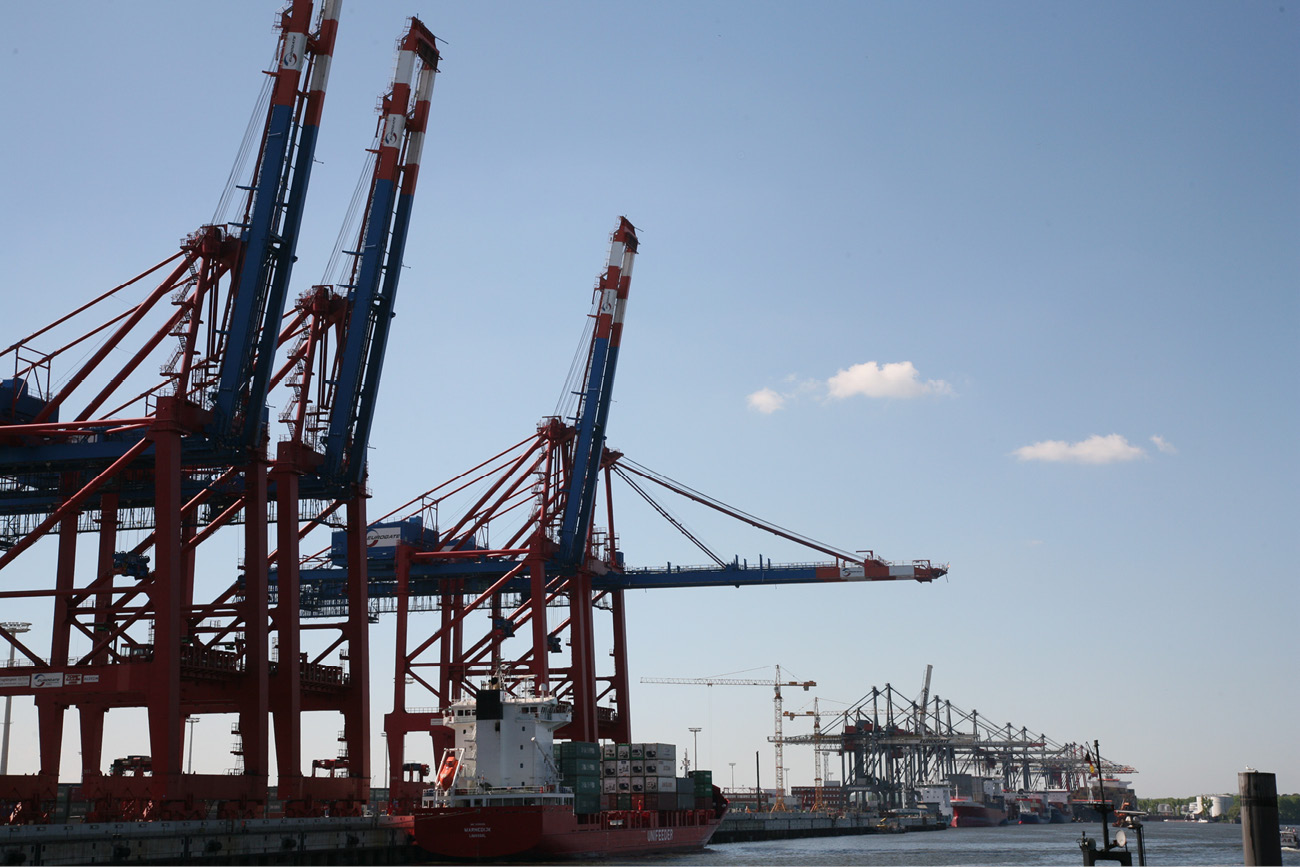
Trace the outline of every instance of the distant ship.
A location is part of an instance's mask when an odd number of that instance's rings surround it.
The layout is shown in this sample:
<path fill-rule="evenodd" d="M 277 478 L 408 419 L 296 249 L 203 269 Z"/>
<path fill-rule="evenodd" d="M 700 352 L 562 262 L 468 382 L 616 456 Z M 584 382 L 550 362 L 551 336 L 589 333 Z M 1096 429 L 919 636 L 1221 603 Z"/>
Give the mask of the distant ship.
<path fill-rule="evenodd" d="M 674 777 L 673 747 L 656 744 L 607 745 L 606 749 L 626 750 L 628 758 L 604 757 L 599 743 L 554 742 L 553 733 L 572 719 L 549 694 L 512 695 L 494 678 L 476 696 L 453 703 L 446 718 L 455 731 L 456 746 L 445 753 L 433 788 L 425 790 L 422 807 L 413 814 L 416 844 L 436 857 L 464 860 L 543 859 L 626 856 L 701 850 L 710 841 L 729 805 L 707 770 L 684 777 Z"/>
<path fill-rule="evenodd" d="M 962 797 L 953 797 L 951 803 L 953 814 L 951 826 L 955 828 L 970 827 L 991 827 L 1009 824 L 1007 812 L 998 799 L 983 803 Z"/>

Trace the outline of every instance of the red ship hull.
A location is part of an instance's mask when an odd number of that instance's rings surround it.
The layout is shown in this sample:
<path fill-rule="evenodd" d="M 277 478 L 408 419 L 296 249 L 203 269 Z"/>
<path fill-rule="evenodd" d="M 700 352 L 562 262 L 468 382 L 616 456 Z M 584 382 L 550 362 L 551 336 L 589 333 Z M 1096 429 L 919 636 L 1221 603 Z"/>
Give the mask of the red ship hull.
<path fill-rule="evenodd" d="M 566 806 L 527 806 L 447 807 L 416 812 L 414 819 L 415 843 L 436 857 L 464 860 L 491 860 L 511 858 L 557 859 L 696 851 L 706 846 L 721 820 L 713 810 L 635 811 L 610 811 L 579 817 Z"/>
<path fill-rule="evenodd" d="M 955 828 L 960 827 L 993 827 L 1007 824 L 1008 820 L 1006 810 L 981 804 L 971 803 L 959 803 L 955 801 L 951 804 L 954 812 L 951 826 Z"/>

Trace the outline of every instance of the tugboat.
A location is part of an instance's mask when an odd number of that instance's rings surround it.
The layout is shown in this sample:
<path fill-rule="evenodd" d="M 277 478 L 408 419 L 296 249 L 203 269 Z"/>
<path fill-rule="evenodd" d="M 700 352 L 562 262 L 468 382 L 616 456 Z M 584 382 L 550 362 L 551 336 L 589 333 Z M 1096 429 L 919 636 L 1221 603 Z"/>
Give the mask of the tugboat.
<path fill-rule="evenodd" d="M 534 692 L 526 680 L 508 692 L 496 676 L 473 696 L 453 703 L 444 719 L 455 731 L 455 746 L 445 751 L 434 786 L 423 793 L 422 806 L 413 814 L 415 843 L 435 857 L 461 860 L 542 859 L 625 856 L 700 850 L 710 841 L 729 805 L 707 770 L 682 778 L 673 776 L 672 748 L 657 744 L 607 745 L 615 757 L 603 759 L 599 743 L 554 742 L 554 733 L 571 720 L 571 715 L 552 694 Z M 629 755 L 639 751 L 639 775 L 632 775 L 633 759 L 619 759 L 617 750 L 625 748 Z"/>

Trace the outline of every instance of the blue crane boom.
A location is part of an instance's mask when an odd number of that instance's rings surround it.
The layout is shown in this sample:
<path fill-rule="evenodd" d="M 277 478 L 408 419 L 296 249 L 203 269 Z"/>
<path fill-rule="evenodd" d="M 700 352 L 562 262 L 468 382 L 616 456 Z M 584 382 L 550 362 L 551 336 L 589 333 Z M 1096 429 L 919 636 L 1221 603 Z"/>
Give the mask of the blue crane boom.
<path fill-rule="evenodd" d="M 321 476 L 334 486 L 357 486 L 364 476 L 366 454 L 405 247 L 431 97 L 439 56 L 434 36 L 418 19 L 414 19 L 399 51 L 398 68 L 392 90 L 383 102 L 383 124 L 362 234 L 360 257 L 355 261 L 349 295 L 351 309 L 332 395 Z M 416 59 L 422 61 L 410 117 L 411 77 Z"/>
<path fill-rule="evenodd" d="M 593 516 L 595 496 L 616 369 L 633 262 L 639 244 L 635 228 L 624 216 L 612 238 L 608 264 L 598 286 L 598 310 L 577 422 L 577 435 L 560 533 L 557 560 L 571 570 L 580 565 L 585 554 Z"/>
<path fill-rule="evenodd" d="M 298 111 L 300 78 L 311 50 L 308 34 L 311 0 L 295 0 L 283 17 L 283 35 L 251 204 L 240 234 L 241 251 L 234 300 L 228 319 L 210 430 L 220 442 L 235 448 L 252 444 L 260 433 L 280 321 L 282 317 L 319 130 L 319 101 L 323 96 L 329 63 L 324 63 L 315 68 L 308 100 L 315 103 L 301 118 Z M 336 20 L 339 0 L 326 0 L 327 14 Z"/>

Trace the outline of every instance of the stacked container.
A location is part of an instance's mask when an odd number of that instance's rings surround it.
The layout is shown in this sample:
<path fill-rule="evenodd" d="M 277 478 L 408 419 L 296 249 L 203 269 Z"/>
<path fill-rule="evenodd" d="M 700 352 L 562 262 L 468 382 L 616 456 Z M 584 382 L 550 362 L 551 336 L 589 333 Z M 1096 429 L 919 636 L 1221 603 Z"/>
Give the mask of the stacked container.
<path fill-rule="evenodd" d="M 693 801 L 683 805 L 678 797 L 679 781 L 674 775 L 676 755 L 675 745 L 654 743 L 637 743 L 633 744 L 606 744 L 602 749 L 601 775 L 602 779 L 602 802 L 606 810 L 671 810 L 693 808 Z"/>
<path fill-rule="evenodd" d="M 581 814 L 599 813 L 602 807 L 601 790 L 601 749 L 599 744 L 586 742 L 558 742 L 553 745 L 553 752 L 561 777 L 561 785 L 574 791 L 574 813 Z"/>
<path fill-rule="evenodd" d="M 712 772 L 707 770 L 690 771 L 689 776 L 693 782 L 694 807 L 698 809 L 707 809 L 712 807 Z"/>

